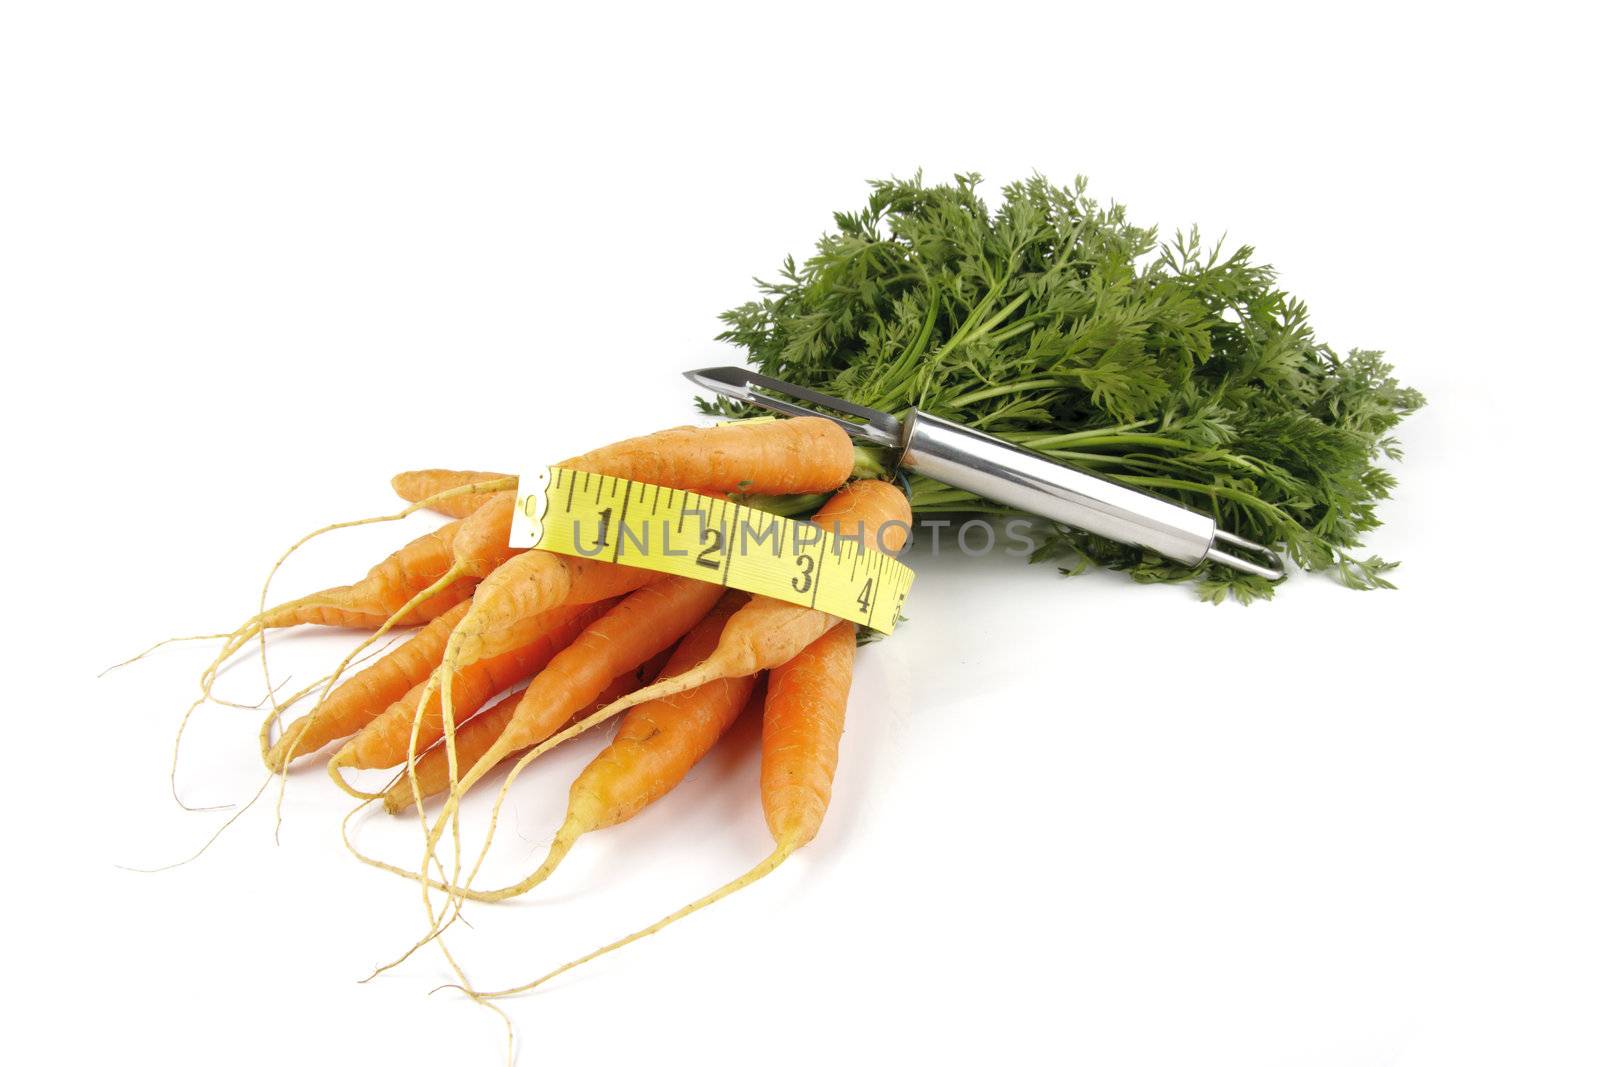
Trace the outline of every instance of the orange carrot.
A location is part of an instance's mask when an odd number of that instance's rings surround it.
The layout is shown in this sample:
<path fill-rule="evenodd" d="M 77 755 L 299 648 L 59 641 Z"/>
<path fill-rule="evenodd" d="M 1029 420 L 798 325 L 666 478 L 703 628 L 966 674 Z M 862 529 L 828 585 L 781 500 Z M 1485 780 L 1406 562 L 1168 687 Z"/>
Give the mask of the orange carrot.
<path fill-rule="evenodd" d="M 809 417 L 758 423 L 736 423 L 706 428 L 682 427 L 613 444 L 558 464 L 573 469 L 634 479 L 692 492 L 725 493 L 741 489 L 764 494 L 829 491 L 848 478 L 854 454 L 847 433 L 828 420 Z M 522 554 L 487 579 L 474 596 L 474 607 L 453 637 L 447 660 L 460 665 L 494 653 L 516 642 L 515 624 L 560 603 L 568 603 L 583 583 L 617 581 L 614 563 L 537 551 Z"/>
<path fill-rule="evenodd" d="M 269 610 L 258 620 L 261 628 L 280 628 L 303 624 L 372 628 L 380 624 L 448 570 L 462 525 L 458 520 L 416 538 L 375 565 L 362 580 L 351 585 L 331 588 L 290 601 Z M 471 584 L 464 584 L 457 592 L 470 593 Z"/>
<path fill-rule="evenodd" d="M 582 708 L 594 701 L 611 679 L 643 663 L 675 642 L 705 616 L 724 592 L 720 585 L 670 576 L 630 594 L 589 627 L 533 679 L 502 733 L 456 784 L 428 836 L 419 876 L 424 878 L 440 836 L 457 811 L 461 796 L 507 755 L 537 742 L 542 751 L 548 737 Z M 448 702 L 445 706 L 446 746 L 453 745 L 453 720 Z M 511 779 L 507 780 L 495 804 L 496 817 Z M 492 825 L 484 849 L 492 838 Z"/>
<path fill-rule="evenodd" d="M 746 676 L 787 662 L 842 621 L 823 612 L 757 596 L 733 615 L 721 634 L 716 649 L 697 666 L 646 687 L 539 741 L 519 758 L 501 789 L 491 821 L 491 831 L 477 862 L 480 866 L 493 833 L 494 822 L 508 789 L 523 767 L 551 748 L 590 729 L 627 708 L 686 691 L 718 679 Z M 812 521 L 839 535 L 862 538 L 866 545 L 893 552 L 902 547 L 910 529 L 910 506 L 900 489 L 884 481 L 852 482 L 828 501 Z M 451 798 L 455 800 L 481 776 L 487 762 L 530 742 L 504 744 L 504 753 L 491 749 L 462 781 Z M 445 819 L 431 830 L 419 878 L 424 877 Z M 467 895 L 461 887 L 451 887 L 452 900 L 459 901 Z M 463 885 L 468 891 L 478 865 Z M 455 808 L 447 803 L 446 814 L 454 814 Z"/>
<path fill-rule="evenodd" d="M 720 586 L 697 580 L 668 576 L 629 595 L 588 628 L 535 677 L 497 743 L 476 762 L 459 784 L 457 792 L 462 793 L 509 753 L 544 740 L 579 709 L 593 701 L 612 678 L 641 664 L 679 639 L 710 611 L 724 591 Z"/>
<path fill-rule="evenodd" d="M 453 633 L 448 657 L 458 668 L 525 643 L 527 628 L 552 606 L 591 602 L 624 595 L 662 578 L 657 572 L 602 561 L 533 550 L 509 560 L 486 577 L 474 595 L 471 608 Z"/>
<path fill-rule="evenodd" d="M 735 721 L 755 686 L 755 676 L 718 680 L 686 693 L 635 707 L 623 720 L 612 743 L 589 764 L 570 787 L 568 811 L 543 863 L 532 875 L 517 884 L 495 891 L 465 891 L 462 895 L 475 900 L 497 901 L 526 893 L 550 875 L 582 834 L 621 823 L 675 787 Z M 748 599 L 747 594 L 731 591 L 680 643 L 663 669 L 672 674 L 703 659 L 714 647 L 730 616 Z"/>
<path fill-rule="evenodd" d="M 855 651 L 854 626 L 847 624 L 833 628 L 788 663 L 771 670 L 763 718 L 761 789 L 763 810 L 776 847 L 767 858 L 740 877 L 649 926 L 556 969 L 526 985 L 477 996 L 502 997 L 530 990 L 566 971 L 647 936 L 746 887 L 768 874 L 816 836 L 828 807 L 843 727 Z"/>
<path fill-rule="evenodd" d="M 432 622 L 409 641 L 346 681 L 309 713 L 291 723 L 263 757 L 269 769 L 278 772 L 294 757 L 313 753 L 331 741 L 352 734 L 375 715 L 406 694 L 415 685 L 425 680 L 440 663 L 450 631 L 470 607 L 464 602 Z"/>
<path fill-rule="evenodd" d="M 833 489 L 847 477 L 855 459 L 848 435 L 829 420 L 807 417 L 766 422 L 736 423 L 706 428 L 684 427 L 610 445 L 563 462 L 568 468 L 637 479 L 686 491 L 779 494 Z M 534 551 L 509 562 L 474 596 L 472 608 L 453 633 L 443 660 L 442 688 L 446 721 L 455 722 L 451 684 L 454 670 L 506 647 L 520 622 L 557 604 L 571 602 L 585 582 L 600 584 L 621 580 L 610 570 L 618 565 Z"/>
<path fill-rule="evenodd" d="M 756 595 L 728 621 L 713 652 L 694 668 L 655 682 L 538 742 L 520 757 L 506 784 L 513 780 L 521 768 L 551 748 L 590 729 L 632 706 L 680 693 L 718 679 L 746 676 L 785 663 L 841 621 L 817 610 Z M 909 534 L 910 508 L 901 490 L 885 481 L 857 481 L 842 489 L 819 511 L 813 521 L 839 534 L 862 538 L 867 545 L 897 552 Z"/>
<path fill-rule="evenodd" d="M 321 606 L 370 614 L 386 614 L 397 621 L 406 613 L 430 610 L 430 603 L 451 602 L 434 615 L 453 606 L 471 592 L 473 580 L 480 579 L 519 551 L 508 547 L 515 493 L 508 491 L 491 494 L 474 513 L 412 543 L 377 566 L 362 582 L 302 598 L 296 604 L 314 607 Z"/>
<path fill-rule="evenodd" d="M 513 476 L 489 472 L 440 469 L 425 469 L 401 472 L 392 479 L 391 484 L 398 496 L 414 504 L 452 489 L 512 478 Z M 484 502 L 485 496 L 473 493 L 449 498 L 427 505 L 429 509 L 458 518 L 465 518 Z"/>
<path fill-rule="evenodd" d="M 457 670 L 453 683 L 457 704 L 464 716 L 472 714 L 492 696 L 523 678 L 540 671 L 611 605 L 607 602 L 559 607 L 539 616 L 540 627 L 522 646 Z M 430 745 L 443 735 L 438 677 L 429 677 L 420 682 L 393 703 L 375 713 L 330 761 L 329 770 L 338 780 L 340 768 L 365 769 L 392 767 L 406 762 L 414 730 L 419 748 Z"/>
<path fill-rule="evenodd" d="M 464 723 L 455 734 L 458 765 L 470 766 L 490 748 L 508 723 L 525 691 L 525 687 L 513 692 Z M 624 672 L 612 681 L 594 702 L 573 717 L 579 718 L 654 679 L 668 658 L 663 652 L 635 670 Z M 449 790 L 448 754 L 441 745 L 437 745 L 417 759 L 415 769 L 418 788 L 425 799 Z M 390 814 L 398 814 L 413 806 L 415 795 L 411 782 L 403 775 L 384 795 L 385 807 Z"/>
<path fill-rule="evenodd" d="M 830 631 L 791 661 L 772 670 L 763 722 L 761 788 L 764 814 L 779 853 L 786 855 L 809 843 L 818 832 L 829 804 L 856 650 L 855 626 L 845 624 Z"/>
<path fill-rule="evenodd" d="M 502 531 L 486 516 L 472 524 L 452 522 L 414 539 L 370 569 L 366 577 L 352 585 L 335 587 L 262 610 L 228 635 L 221 652 L 202 677 L 203 696 L 209 694 L 210 684 L 222 662 L 264 630 L 307 624 L 374 629 L 386 624 L 422 624 L 445 613 L 472 593 L 472 580 L 484 573 L 452 575 L 450 581 L 440 582 L 454 561 L 477 557 L 483 545 L 508 541 L 511 509 L 514 505 L 514 478 L 494 481 L 456 486 L 391 515 L 334 523 L 307 534 L 290 547 L 272 567 L 273 576 L 290 555 L 309 540 L 333 530 L 401 519 L 423 506 L 444 506 L 470 492 L 491 500 L 504 496 Z"/>
<path fill-rule="evenodd" d="M 562 462 L 559 466 L 704 493 L 748 492 L 775 495 L 832 491 L 846 481 L 854 466 L 854 449 L 849 435 L 829 419 L 810 416 L 759 422 L 737 422 L 708 427 L 683 426 L 610 445 Z"/>
<path fill-rule="evenodd" d="M 717 679 L 745 676 L 785 663 L 841 621 L 821 611 L 757 595 L 728 622 L 714 651 L 695 667 L 660 680 L 616 702 L 587 720 L 583 730 L 637 704 L 679 693 Z M 906 496 L 894 485 L 881 481 L 857 481 L 836 493 L 812 520 L 825 528 L 851 537 L 862 536 L 868 546 L 898 552 L 909 532 L 910 510 Z M 582 732 L 575 726 L 562 734 Z"/>
<path fill-rule="evenodd" d="M 482 506 L 470 516 L 416 538 L 373 567 L 362 581 L 313 593 L 262 612 L 233 633 L 218 658 L 217 664 L 264 630 L 307 624 L 373 629 L 383 632 L 395 625 L 423 623 L 444 614 L 470 596 L 477 580 L 518 551 L 507 547 L 515 494 L 511 490 L 491 494 Z"/>
<path fill-rule="evenodd" d="M 424 582 L 431 574 L 431 582 L 412 594 L 409 600 L 393 610 L 377 629 L 335 667 L 328 685 L 330 689 L 352 660 L 395 625 L 411 619 L 415 612 L 445 611 L 470 594 L 473 583 L 522 550 L 508 547 L 515 496 L 513 490 L 493 493 L 472 515 L 462 520 L 450 545 L 451 561 L 443 573 L 418 575 L 405 571 L 399 581 L 407 585 Z M 443 663 L 450 662 L 448 642 Z M 350 587 L 354 596 L 358 587 Z"/>
<path fill-rule="evenodd" d="M 218 654 L 200 675 L 200 694 L 183 713 L 174 740 L 170 774 L 174 796 L 181 806 L 188 807 L 177 795 L 176 772 L 183 735 L 191 716 L 208 698 L 223 664 L 248 642 L 272 629 L 308 623 L 375 630 L 374 635 L 359 646 L 328 676 L 321 697 L 326 700 L 345 669 L 392 626 L 423 624 L 446 613 L 471 595 L 476 578 L 460 575 L 441 580 L 442 574 L 449 575 L 449 561 L 474 543 L 466 523 L 452 523 L 412 541 L 371 569 L 365 579 L 351 586 L 337 587 L 268 609 L 265 598 L 272 579 L 288 557 L 307 542 L 330 531 L 402 519 L 423 507 L 433 506 L 469 494 L 505 493 L 504 531 L 499 534 L 499 545 L 507 543 L 515 479 L 503 479 L 484 483 L 459 485 L 392 514 L 328 524 L 300 538 L 276 560 L 262 589 L 260 611 L 227 635 Z M 483 540 L 494 543 L 493 530 Z"/>

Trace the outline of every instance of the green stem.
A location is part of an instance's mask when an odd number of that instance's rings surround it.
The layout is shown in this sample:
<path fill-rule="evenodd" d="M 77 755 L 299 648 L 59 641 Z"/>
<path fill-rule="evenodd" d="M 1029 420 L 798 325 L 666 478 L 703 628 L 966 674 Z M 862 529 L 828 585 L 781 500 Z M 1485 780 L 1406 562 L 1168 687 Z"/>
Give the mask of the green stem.
<path fill-rule="evenodd" d="M 1098 439 L 1106 435 L 1119 435 L 1154 423 L 1153 418 L 1139 421 L 1103 427 L 1096 427 L 1065 433 L 1046 431 L 1021 431 L 998 435 L 1011 442 L 1036 449 L 1050 447 L 1056 444 L 1074 443 L 1079 444 Z"/>
<path fill-rule="evenodd" d="M 997 345 L 1025 333 L 1032 331 L 1040 321 L 1053 317 L 1049 315 L 1040 314 L 1031 316 L 1025 316 L 1006 329 L 994 333 L 991 340 Z"/>
<path fill-rule="evenodd" d="M 1108 433 L 1073 442 L 1078 448 L 1102 445 L 1124 445 L 1151 446 L 1159 448 L 1166 448 L 1176 451 L 1197 452 L 1206 450 L 1211 446 L 1198 446 L 1176 439 L 1153 434 Z M 1038 451 L 1039 445 L 1030 445 Z"/>
<path fill-rule="evenodd" d="M 956 409 L 970 404 L 1035 388 L 1048 387 L 1056 383 L 1049 379 L 1032 379 L 1001 386 L 994 386 L 962 395 L 945 403 L 947 408 Z"/>
<path fill-rule="evenodd" d="M 929 360 L 930 365 L 937 366 L 940 359 L 948 352 L 952 351 L 968 340 L 969 336 L 979 336 L 998 325 L 1028 297 L 1026 291 L 1010 302 L 996 315 L 980 324 L 980 316 L 987 315 L 1005 285 L 1010 281 L 1009 269 L 1005 276 L 992 286 L 954 333 L 932 355 Z M 918 406 L 926 405 L 926 386 L 923 394 L 917 398 Z"/>
<path fill-rule="evenodd" d="M 970 340 L 984 335 L 996 328 L 1029 298 L 1030 294 L 1025 290 L 1001 309 L 981 326 L 974 330 L 966 340 Z"/>
<path fill-rule="evenodd" d="M 1129 484 L 1158 488 L 1168 488 L 1229 499 L 1246 506 L 1264 511 L 1285 523 L 1291 523 L 1289 516 L 1276 506 L 1266 502 L 1251 494 L 1224 486 L 1210 485 L 1177 479 L 1148 476 L 1128 476 L 1119 479 Z"/>
<path fill-rule="evenodd" d="M 879 406 L 898 406 L 898 395 L 903 384 L 902 379 L 909 372 L 913 375 L 921 356 L 932 337 L 941 303 L 939 289 L 933 288 L 931 294 L 928 310 L 921 328 L 913 343 L 893 363 L 885 377 L 888 384 L 883 399 L 889 402 Z"/>

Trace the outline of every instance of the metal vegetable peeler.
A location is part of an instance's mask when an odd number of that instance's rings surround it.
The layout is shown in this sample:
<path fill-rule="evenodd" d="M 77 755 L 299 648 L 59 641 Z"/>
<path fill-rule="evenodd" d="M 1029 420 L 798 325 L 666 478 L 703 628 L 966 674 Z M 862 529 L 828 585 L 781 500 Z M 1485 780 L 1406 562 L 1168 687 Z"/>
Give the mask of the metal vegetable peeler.
<path fill-rule="evenodd" d="M 1183 564 L 1195 565 L 1208 560 L 1274 581 L 1285 577 L 1284 561 L 1271 549 L 1218 528 L 1213 517 L 1096 476 L 954 422 L 911 408 L 900 418 L 743 368 L 726 366 L 684 372 L 691 381 L 718 394 L 786 415 L 828 417 L 852 436 L 897 452 L 899 467 L 998 502 L 1123 543 L 1146 547 Z"/>

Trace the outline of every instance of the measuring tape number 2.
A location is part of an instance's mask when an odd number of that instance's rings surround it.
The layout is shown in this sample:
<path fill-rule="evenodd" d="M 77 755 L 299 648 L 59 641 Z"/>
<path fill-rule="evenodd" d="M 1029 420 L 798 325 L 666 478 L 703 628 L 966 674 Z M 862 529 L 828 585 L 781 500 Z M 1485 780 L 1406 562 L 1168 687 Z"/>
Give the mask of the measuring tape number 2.
<path fill-rule="evenodd" d="M 837 532 L 749 507 L 735 501 L 559 467 L 545 467 L 521 477 L 510 544 L 627 565 L 707 581 L 823 611 L 887 634 L 892 632 L 914 576 L 910 568 L 847 530 Z"/>

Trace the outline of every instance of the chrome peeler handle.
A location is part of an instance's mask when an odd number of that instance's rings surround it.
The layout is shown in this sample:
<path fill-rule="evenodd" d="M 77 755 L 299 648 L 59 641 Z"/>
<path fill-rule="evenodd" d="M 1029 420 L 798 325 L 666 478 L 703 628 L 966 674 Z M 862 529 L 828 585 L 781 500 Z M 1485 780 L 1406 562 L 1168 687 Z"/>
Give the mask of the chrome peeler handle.
<path fill-rule="evenodd" d="M 1284 576 L 1281 560 L 1267 548 L 1217 529 L 1215 521 L 1209 516 L 1058 463 L 1049 458 L 936 416 L 912 409 L 901 421 L 901 467 L 1009 506 L 1121 542 L 1149 548 L 1180 563 L 1194 565 L 1209 559 L 1274 581 Z M 1218 547 L 1219 541 L 1264 562 L 1258 562 Z"/>
<path fill-rule="evenodd" d="M 688 379 L 721 395 L 788 415 L 827 417 L 854 437 L 900 453 L 900 467 L 995 501 L 1124 543 L 1143 546 L 1191 567 L 1208 559 L 1274 581 L 1285 575 L 1283 560 L 1271 549 L 1218 529 L 1210 516 L 1059 463 L 1050 458 L 948 420 L 912 409 L 901 418 L 739 367 L 715 367 L 686 372 Z"/>

